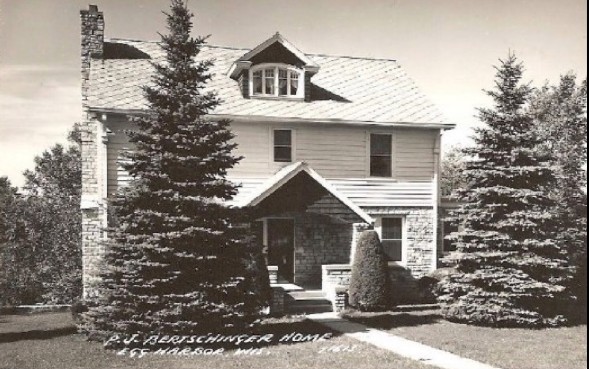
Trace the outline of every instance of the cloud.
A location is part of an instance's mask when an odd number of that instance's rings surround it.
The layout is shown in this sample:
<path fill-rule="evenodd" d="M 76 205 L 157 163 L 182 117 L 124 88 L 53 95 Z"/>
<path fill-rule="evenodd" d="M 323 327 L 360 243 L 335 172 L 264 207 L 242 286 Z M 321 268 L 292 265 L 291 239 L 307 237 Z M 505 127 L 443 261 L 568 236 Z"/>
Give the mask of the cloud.
<path fill-rule="evenodd" d="M 7 175 L 15 185 L 22 185 L 23 179 L 21 173 L 26 169 L 32 168 L 33 158 L 57 142 L 65 142 L 67 133 L 73 124 L 81 120 L 81 112 L 79 76 L 76 72 L 66 68 L 58 68 L 43 66 L 2 66 L 0 74 L 0 175 Z"/>

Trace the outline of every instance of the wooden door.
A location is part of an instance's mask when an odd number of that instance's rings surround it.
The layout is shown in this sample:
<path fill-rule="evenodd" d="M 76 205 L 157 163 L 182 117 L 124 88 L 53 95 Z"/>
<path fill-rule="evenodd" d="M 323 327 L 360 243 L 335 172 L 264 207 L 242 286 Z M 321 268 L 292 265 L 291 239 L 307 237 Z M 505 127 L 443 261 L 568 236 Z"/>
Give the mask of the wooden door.
<path fill-rule="evenodd" d="M 294 282 L 294 219 L 268 219 L 267 229 L 268 235 L 268 249 L 269 265 L 274 265 L 278 266 L 278 278 L 279 282 Z"/>

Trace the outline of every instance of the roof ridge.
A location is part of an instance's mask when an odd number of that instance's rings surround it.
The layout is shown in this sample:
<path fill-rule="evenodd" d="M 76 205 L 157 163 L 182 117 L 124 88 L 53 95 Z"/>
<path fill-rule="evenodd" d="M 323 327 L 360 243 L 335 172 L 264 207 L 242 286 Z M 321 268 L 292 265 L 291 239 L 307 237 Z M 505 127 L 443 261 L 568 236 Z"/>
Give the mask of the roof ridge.
<path fill-rule="evenodd" d="M 315 57 L 313 56 L 322 57 L 344 58 L 351 59 L 367 60 L 378 61 L 386 61 L 398 63 L 397 59 L 388 58 L 368 57 L 357 56 L 341 55 L 328 54 L 318 53 L 304 53 L 306 56 Z M 138 42 L 158 44 L 161 41 L 149 40 L 143 40 L 127 38 L 112 37 L 104 40 L 107 41 L 125 41 Z M 205 47 L 220 49 L 236 50 L 243 51 L 249 51 L 254 50 L 248 48 L 217 45 L 209 44 L 205 44 Z"/>

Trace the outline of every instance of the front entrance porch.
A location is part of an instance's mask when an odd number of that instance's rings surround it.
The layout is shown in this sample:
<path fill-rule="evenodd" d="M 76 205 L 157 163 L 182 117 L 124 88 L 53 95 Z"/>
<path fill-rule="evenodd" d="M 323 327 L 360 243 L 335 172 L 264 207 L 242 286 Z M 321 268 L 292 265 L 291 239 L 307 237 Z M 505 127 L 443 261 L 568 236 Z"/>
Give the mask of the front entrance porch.
<path fill-rule="evenodd" d="M 272 283 L 291 283 L 306 289 L 321 289 L 322 265 L 329 264 L 350 264 L 356 228 L 369 226 L 372 220 L 369 216 L 330 186 L 326 181 L 304 163 L 295 163 L 277 173 L 247 204 L 252 208 L 256 221 L 255 228 L 258 232 L 257 238 L 263 242 Z"/>
<path fill-rule="evenodd" d="M 320 289 L 322 285 L 322 266 L 328 264 L 350 264 L 355 225 L 332 216 L 308 212 L 285 212 L 275 216 L 261 218 L 256 228 L 262 233 L 258 237 L 263 240 L 271 284 L 293 284 L 305 289 Z"/>

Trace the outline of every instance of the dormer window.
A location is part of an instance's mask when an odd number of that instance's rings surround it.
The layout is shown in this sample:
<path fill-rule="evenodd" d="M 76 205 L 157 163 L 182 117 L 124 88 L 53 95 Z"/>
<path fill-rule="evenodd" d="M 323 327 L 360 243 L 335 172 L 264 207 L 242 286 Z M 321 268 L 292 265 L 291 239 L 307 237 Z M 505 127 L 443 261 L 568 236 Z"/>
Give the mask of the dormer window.
<path fill-rule="evenodd" d="M 250 71 L 250 95 L 264 97 L 279 97 L 304 98 L 303 86 L 301 85 L 303 70 L 297 68 L 292 66 L 279 64 L 264 64 L 253 67 Z"/>

